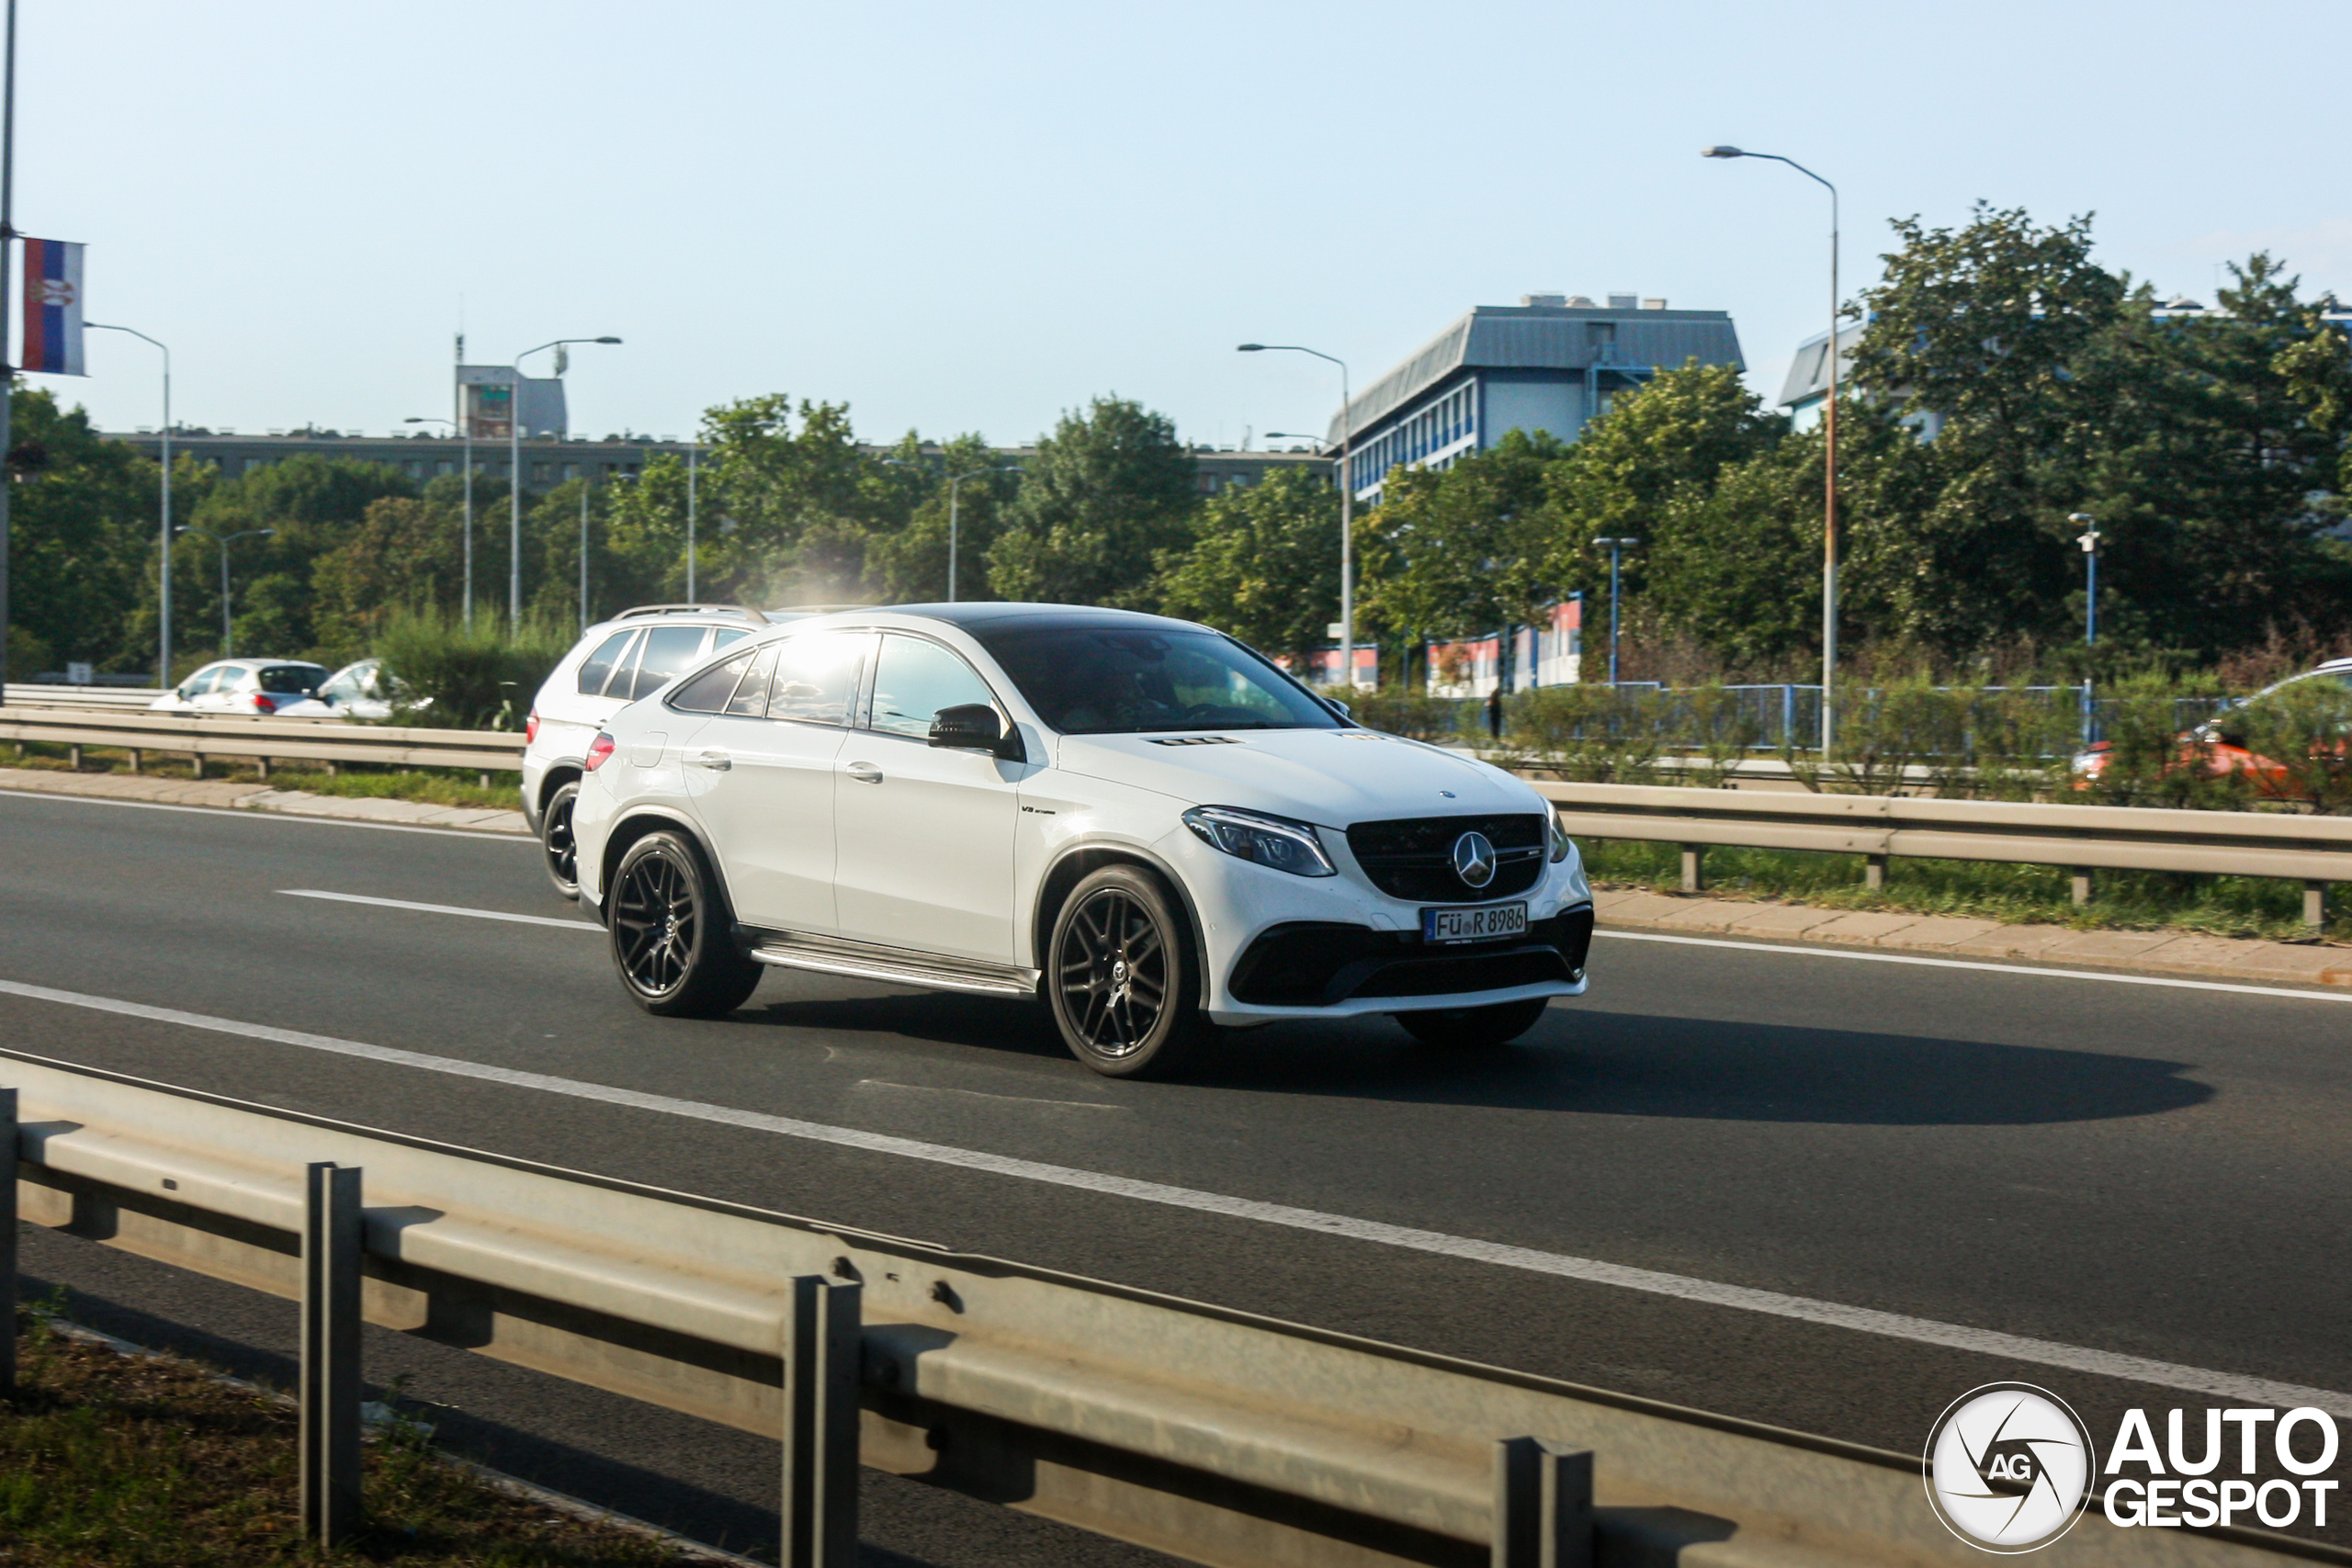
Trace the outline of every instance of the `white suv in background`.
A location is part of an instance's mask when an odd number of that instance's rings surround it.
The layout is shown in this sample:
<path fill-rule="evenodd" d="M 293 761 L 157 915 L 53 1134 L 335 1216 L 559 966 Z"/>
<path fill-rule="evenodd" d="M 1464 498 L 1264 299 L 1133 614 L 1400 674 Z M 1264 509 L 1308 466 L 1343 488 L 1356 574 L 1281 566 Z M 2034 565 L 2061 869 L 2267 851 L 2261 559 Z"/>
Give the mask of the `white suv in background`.
<path fill-rule="evenodd" d="M 1552 998 L 1581 994 L 1593 912 L 1583 865 L 1543 797 L 1521 779 L 1464 755 L 1362 728 L 1250 649 L 1213 629 L 1158 616 L 1040 604 L 969 604 L 850 611 L 759 634 L 614 715 L 587 748 L 571 819 L 580 895 L 605 924 L 621 985 L 638 1004 L 659 1015 L 720 1015 L 742 1004 L 772 964 L 989 996 L 1042 996 L 1072 1054 L 1113 1077 L 1166 1072 L 1210 1026 L 1384 1013 L 1432 1045 L 1498 1045 L 1530 1029 Z"/>
<path fill-rule="evenodd" d="M 542 683 L 526 719 L 526 747 L 522 760 L 520 790 L 525 815 L 541 841 L 548 875 L 559 893 L 568 898 L 578 896 L 572 870 L 572 805 L 589 743 L 603 724 L 628 703 L 666 684 L 673 676 L 770 624 L 769 616 L 755 609 L 717 604 L 662 604 L 634 607 L 590 628 Z"/>

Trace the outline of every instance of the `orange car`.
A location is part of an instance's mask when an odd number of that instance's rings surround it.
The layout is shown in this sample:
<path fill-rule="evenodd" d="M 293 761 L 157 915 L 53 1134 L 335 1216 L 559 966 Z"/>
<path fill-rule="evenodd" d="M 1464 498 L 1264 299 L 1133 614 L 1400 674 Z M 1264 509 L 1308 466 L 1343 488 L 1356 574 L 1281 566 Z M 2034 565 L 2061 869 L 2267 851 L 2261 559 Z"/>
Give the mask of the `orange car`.
<path fill-rule="evenodd" d="M 2289 766 L 2249 749 L 2245 722 L 2236 716 L 2277 694 L 2311 681 L 2330 681 L 2352 690 L 2352 658 L 2327 660 L 2315 669 L 2270 686 L 2179 736 L 2180 754 L 2170 771 L 2194 768 L 2218 779 L 2246 774 L 2257 794 L 2275 799 L 2301 799 L 2304 793 Z M 2085 747 L 2072 760 L 2073 788 L 2086 789 L 2097 784 L 2105 773 L 2112 750 L 2110 741 L 2100 740 Z M 2334 749 L 2340 757 L 2346 750 L 2346 742 L 2338 741 Z"/>

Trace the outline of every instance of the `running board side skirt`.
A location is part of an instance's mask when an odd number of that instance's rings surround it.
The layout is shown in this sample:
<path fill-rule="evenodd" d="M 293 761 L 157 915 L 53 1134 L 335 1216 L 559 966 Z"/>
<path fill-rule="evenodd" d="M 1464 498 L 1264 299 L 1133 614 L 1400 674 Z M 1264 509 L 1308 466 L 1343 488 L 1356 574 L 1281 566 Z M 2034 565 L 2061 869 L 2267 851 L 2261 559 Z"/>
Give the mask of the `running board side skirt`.
<path fill-rule="evenodd" d="M 1034 972 L 1009 970 L 989 972 L 942 967 L 790 946 L 764 945 L 754 947 L 749 955 L 755 961 L 768 965 L 882 981 L 913 987 L 992 996 L 1018 997 L 1035 995 L 1038 980 Z"/>

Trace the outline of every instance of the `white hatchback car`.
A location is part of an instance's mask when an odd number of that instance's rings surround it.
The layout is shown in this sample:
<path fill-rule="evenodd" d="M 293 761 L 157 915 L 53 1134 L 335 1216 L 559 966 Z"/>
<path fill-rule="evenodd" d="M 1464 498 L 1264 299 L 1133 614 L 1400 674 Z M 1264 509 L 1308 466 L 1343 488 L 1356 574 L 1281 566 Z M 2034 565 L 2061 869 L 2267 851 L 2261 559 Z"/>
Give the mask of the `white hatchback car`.
<path fill-rule="evenodd" d="M 236 658 L 215 661 L 197 669 L 188 678 L 148 705 L 151 710 L 170 713 L 237 713 L 248 716 L 271 716 L 313 700 L 329 673 L 322 665 L 300 660 Z"/>
<path fill-rule="evenodd" d="M 1092 1068 L 1117 1077 L 1166 1072 L 1209 1027 L 1385 1012 L 1432 1045 L 1497 1045 L 1530 1029 L 1551 998 L 1580 995 L 1594 910 L 1580 859 L 1542 797 L 1522 780 L 1461 754 L 1362 728 L 1250 649 L 1213 629 L 1158 616 L 1044 604 L 971 604 L 848 612 L 763 634 L 616 714 L 589 746 L 572 818 L 581 898 L 599 912 L 624 989 L 657 1015 L 721 1015 L 744 1002 L 769 964 L 995 996 L 1043 995 L 1069 1048 Z"/>

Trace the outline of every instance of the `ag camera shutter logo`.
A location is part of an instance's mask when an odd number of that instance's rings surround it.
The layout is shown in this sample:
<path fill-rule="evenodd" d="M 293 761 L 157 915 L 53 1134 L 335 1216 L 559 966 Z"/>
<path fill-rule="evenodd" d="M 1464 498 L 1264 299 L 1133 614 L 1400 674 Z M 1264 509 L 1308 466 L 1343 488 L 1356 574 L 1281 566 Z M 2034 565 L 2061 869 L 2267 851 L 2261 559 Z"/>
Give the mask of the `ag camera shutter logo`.
<path fill-rule="evenodd" d="M 1928 1495 L 1939 1517 L 1961 1540 L 1992 1553 L 2015 1554 L 2036 1551 L 2066 1534 L 2085 1510 L 2096 1460 L 2088 1429 L 2064 1402 L 2044 1389 L 2024 1383 L 1994 1383 L 1970 1391 L 1947 1408 L 1931 1429 L 1922 1462 Z"/>

